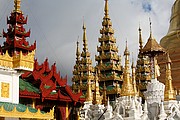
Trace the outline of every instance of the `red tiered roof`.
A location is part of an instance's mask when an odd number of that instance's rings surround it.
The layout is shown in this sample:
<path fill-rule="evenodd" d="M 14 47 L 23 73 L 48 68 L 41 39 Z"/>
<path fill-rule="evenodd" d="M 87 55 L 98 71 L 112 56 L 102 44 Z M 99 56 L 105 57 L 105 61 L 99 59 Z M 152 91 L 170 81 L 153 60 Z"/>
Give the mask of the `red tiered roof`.
<path fill-rule="evenodd" d="M 54 64 L 51 66 L 51 70 L 49 67 L 48 59 L 46 59 L 43 64 L 39 65 L 36 59 L 34 65 L 34 70 L 31 72 L 27 72 L 21 75 L 21 78 L 32 84 L 32 85 L 40 90 L 40 93 L 29 92 L 26 90 L 20 90 L 20 97 L 31 98 L 39 98 L 43 100 L 41 101 L 48 100 L 52 100 L 67 101 L 72 102 L 70 101 L 78 102 L 80 99 L 80 95 L 81 97 L 82 93 L 78 93 L 78 94 L 73 93 L 69 85 L 67 85 L 67 76 L 64 78 L 60 77 L 60 72 L 57 73 L 56 68 L 56 64 Z"/>
<path fill-rule="evenodd" d="M 26 41 L 26 37 L 30 37 L 30 32 L 31 34 L 30 29 L 27 33 L 24 27 L 24 24 L 27 24 L 27 16 L 25 19 L 23 13 L 13 12 L 12 11 L 10 18 L 9 16 L 9 20 L 7 17 L 7 22 L 8 26 L 7 33 L 6 31 L 5 33 L 3 29 L 3 38 L 4 36 L 6 39 L 5 43 L 4 41 L 4 46 L 2 46 L 2 49 L 4 53 L 8 49 L 11 56 L 15 51 L 18 52 L 19 52 L 21 49 L 23 53 L 27 53 L 28 51 L 32 51 L 36 49 L 36 43 L 35 41 L 33 45 L 29 45 L 29 43 L 30 42 Z"/>

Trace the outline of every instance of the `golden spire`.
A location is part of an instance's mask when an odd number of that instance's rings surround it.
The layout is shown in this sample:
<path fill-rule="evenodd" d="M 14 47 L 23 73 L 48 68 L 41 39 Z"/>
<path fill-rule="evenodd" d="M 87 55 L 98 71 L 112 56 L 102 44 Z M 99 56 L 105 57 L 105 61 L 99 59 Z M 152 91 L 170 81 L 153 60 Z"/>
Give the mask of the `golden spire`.
<path fill-rule="evenodd" d="M 121 93 L 121 96 L 135 96 L 134 88 L 133 87 L 132 83 L 130 79 L 129 64 L 129 57 L 130 53 L 129 53 L 127 45 L 127 40 L 126 42 L 126 48 L 124 52 L 125 60 L 125 66 L 123 76 L 124 81 L 123 79 L 123 81 Z"/>
<path fill-rule="evenodd" d="M 77 62 L 81 61 L 80 60 L 80 54 L 79 45 L 79 41 L 77 41 L 77 45 L 76 54 L 76 63 L 79 64 Z"/>
<path fill-rule="evenodd" d="M 172 84 L 171 68 L 171 60 L 169 56 L 169 53 L 167 53 L 167 57 L 166 72 L 166 76 L 165 81 L 166 79 L 165 84 L 165 89 L 164 96 L 165 94 L 164 99 L 166 101 L 171 100 L 175 100 L 176 98 L 175 92 Z"/>
<path fill-rule="evenodd" d="M 105 0 L 105 8 L 104 6 L 105 17 L 103 18 L 109 18 L 109 13 L 108 0 Z"/>
<path fill-rule="evenodd" d="M 86 98 L 86 102 L 88 102 L 92 103 L 92 98 L 93 100 L 92 95 L 91 84 L 91 80 L 89 79 L 88 78 L 87 89 Z M 90 75 L 90 71 L 89 70 L 88 75 Z"/>
<path fill-rule="evenodd" d="M 106 105 L 107 103 L 107 98 L 106 93 L 107 95 L 106 91 L 106 89 L 107 91 L 106 86 L 104 81 L 103 93 L 103 97 L 102 104 Z"/>
<path fill-rule="evenodd" d="M 99 77 L 98 79 L 100 72 L 99 70 L 96 70 L 95 81 L 95 89 L 93 95 L 93 104 L 101 104 L 101 98 L 99 90 Z M 98 72 L 97 73 L 97 71 L 98 71 Z"/>
<path fill-rule="evenodd" d="M 21 4 L 21 0 L 14 0 L 14 12 L 16 12 L 21 13 L 22 11 L 20 9 L 21 5 L 19 4 Z"/>
<path fill-rule="evenodd" d="M 124 52 L 124 56 L 127 57 L 127 58 L 129 62 L 129 58 L 130 52 L 128 50 L 127 40 L 126 42 L 126 47 Z"/>
<path fill-rule="evenodd" d="M 138 96 L 139 96 L 138 93 L 136 83 L 136 79 L 135 70 L 134 59 L 132 57 L 132 67 L 131 65 L 132 73 L 132 82 L 134 90 L 135 95 Z"/>
<path fill-rule="evenodd" d="M 142 43 L 143 45 L 142 36 L 140 25 L 139 26 L 139 44 L 140 52 L 143 48 L 143 47 Z"/>
<path fill-rule="evenodd" d="M 149 18 L 150 26 L 150 38 L 152 38 L 152 27 L 151 18 Z"/>
<path fill-rule="evenodd" d="M 84 48 L 83 49 L 85 53 L 88 49 L 87 46 L 87 42 L 86 29 L 85 23 L 83 21 L 83 44 Z"/>

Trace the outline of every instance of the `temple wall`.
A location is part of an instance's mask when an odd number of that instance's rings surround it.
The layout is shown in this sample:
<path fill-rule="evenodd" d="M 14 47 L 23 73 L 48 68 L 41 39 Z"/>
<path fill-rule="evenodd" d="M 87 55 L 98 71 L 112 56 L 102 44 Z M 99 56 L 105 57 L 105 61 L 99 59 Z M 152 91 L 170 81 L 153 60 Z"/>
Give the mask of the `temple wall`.
<path fill-rule="evenodd" d="M 11 72 L 13 71 L 4 70 L 0 70 L 0 101 L 3 102 L 9 102 L 17 104 L 19 103 L 19 77 L 18 73 L 15 73 L 15 71 Z"/>

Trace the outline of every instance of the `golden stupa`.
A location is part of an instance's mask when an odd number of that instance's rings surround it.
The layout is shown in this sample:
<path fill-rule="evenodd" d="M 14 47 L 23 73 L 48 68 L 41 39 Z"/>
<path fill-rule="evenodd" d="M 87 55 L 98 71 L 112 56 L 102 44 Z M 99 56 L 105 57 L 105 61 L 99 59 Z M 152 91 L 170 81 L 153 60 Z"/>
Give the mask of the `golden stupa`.
<path fill-rule="evenodd" d="M 171 72 L 172 70 L 173 86 L 177 87 L 175 88 L 180 88 L 180 73 L 179 75 L 180 65 L 180 32 L 180 0 L 176 0 L 172 8 L 172 11 L 170 20 L 170 24 L 169 29 L 167 35 L 162 38 L 160 42 L 160 45 L 166 49 L 167 49 L 168 52 L 170 56 L 172 63 L 172 67 Z M 159 80 L 165 83 L 166 64 L 166 60 L 167 56 L 164 55 L 164 56 L 159 57 L 158 63 L 159 63 L 161 69 L 160 70 L 161 74 L 159 78 Z"/>

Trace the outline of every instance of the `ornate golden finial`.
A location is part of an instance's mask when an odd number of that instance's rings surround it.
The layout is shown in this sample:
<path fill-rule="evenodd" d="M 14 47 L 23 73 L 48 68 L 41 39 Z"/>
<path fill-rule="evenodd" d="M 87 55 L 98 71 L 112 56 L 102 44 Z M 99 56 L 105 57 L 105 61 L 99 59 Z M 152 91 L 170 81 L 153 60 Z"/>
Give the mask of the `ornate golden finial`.
<path fill-rule="evenodd" d="M 165 89 L 164 96 L 165 94 L 164 99 L 166 101 L 171 100 L 175 100 L 176 98 L 176 94 L 172 84 L 171 68 L 171 60 L 169 56 L 169 53 L 167 53 L 167 57 L 166 70 L 166 76 L 165 81 L 166 79 L 165 85 Z"/>
<path fill-rule="evenodd" d="M 142 38 L 142 32 L 140 31 L 142 31 L 140 27 L 140 23 L 139 26 L 139 46 L 140 50 L 139 48 L 140 52 L 143 48 L 143 44 L 142 46 L 143 43 Z"/>
<path fill-rule="evenodd" d="M 91 81 L 92 80 L 88 79 L 87 88 L 86 98 L 86 102 L 88 102 L 92 103 L 93 98 L 92 97 L 91 83 Z"/>
<path fill-rule="evenodd" d="M 152 38 L 152 25 L 151 18 L 149 18 L 150 26 L 150 38 Z"/>
<path fill-rule="evenodd" d="M 104 10 L 105 14 L 105 18 L 109 18 L 109 9 L 108 4 L 108 0 L 105 0 L 105 6 Z"/>
<path fill-rule="evenodd" d="M 134 90 L 135 95 L 138 96 L 139 96 L 137 89 L 136 82 L 136 76 L 135 73 L 136 75 L 135 70 L 134 60 L 132 56 L 132 67 L 131 65 L 132 73 L 132 82 Z M 132 54 L 133 54 L 133 53 L 132 52 Z"/>
<path fill-rule="evenodd" d="M 106 89 L 107 91 L 106 86 L 104 81 L 103 93 L 103 97 L 102 104 L 106 105 L 107 103 L 107 98 L 106 93 L 107 95 L 106 91 Z"/>
<path fill-rule="evenodd" d="M 20 10 L 21 4 L 21 0 L 14 0 L 14 9 L 15 7 L 14 12 L 22 13 L 21 12 L 23 11 Z"/>
<path fill-rule="evenodd" d="M 124 81 L 123 79 L 123 81 L 121 93 L 121 96 L 135 96 L 134 88 L 133 87 L 132 83 L 130 79 L 129 64 L 129 57 L 130 53 L 129 53 L 127 45 L 127 40 L 126 42 L 126 48 L 124 52 L 125 60 L 125 66 L 123 76 Z"/>
<path fill-rule="evenodd" d="M 79 45 L 79 41 L 77 41 L 77 45 L 76 54 L 76 59 L 77 61 L 75 62 L 79 62 L 80 60 L 80 54 Z"/>
<path fill-rule="evenodd" d="M 98 79 L 99 75 L 98 77 L 99 73 L 99 70 L 96 70 L 95 81 L 95 89 L 93 95 L 93 104 L 101 104 L 101 98 L 99 90 L 99 77 Z"/>
<path fill-rule="evenodd" d="M 124 52 L 124 56 L 128 56 L 130 55 L 130 54 L 128 50 L 127 39 L 126 42 L 126 47 Z M 130 57 L 128 57 L 128 58 L 129 58 Z"/>
<path fill-rule="evenodd" d="M 86 29 L 85 23 L 83 21 L 83 46 L 84 46 L 83 50 L 86 51 L 88 50 L 87 46 L 87 42 Z"/>

